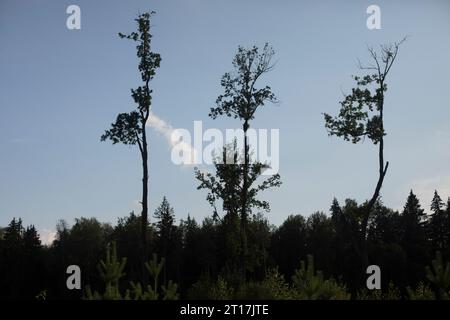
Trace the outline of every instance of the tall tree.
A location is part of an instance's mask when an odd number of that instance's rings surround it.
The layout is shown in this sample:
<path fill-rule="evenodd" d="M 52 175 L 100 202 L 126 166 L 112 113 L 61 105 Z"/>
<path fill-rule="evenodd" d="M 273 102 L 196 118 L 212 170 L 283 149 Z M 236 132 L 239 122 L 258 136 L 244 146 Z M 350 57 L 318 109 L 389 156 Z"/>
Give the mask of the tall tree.
<path fill-rule="evenodd" d="M 232 144 L 228 145 L 223 148 L 222 157 L 214 159 L 214 163 L 216 171 L 215 174 L 207 172 L 201 172 L 197 167 L 195 170 L 195 175 L 200 184 L 196 189 L 205 189 L 209 190 L 207 197 L 208 201 L 214 209 L 214 213 L 215 219 L 220 219 L 217 209 L 216 201 L 221 201 L 225 216 L 222 222 L 228 230 L 227 242 L 234 242 L 230 238 L 234 233 L 234 228 L 236 219 L 241 212 L 240 231 L 241 239 L 239 248 L 241 273 L 245 278 L 246 266 L 246 260 L 248 255 L 247 248 L 247 225 L 249 221 L 248 215 L 252 213 L 252 208 L 261 209 L 266 211 L 270 211 L 270 204 L 266 201 L 259 200 L 258 196 L 261 191 L 275 187 L 279 187 L 281 183 L 279 174 L 275 174 L 264 180 L 258 183 L 256 182 L 268 165 L 258 162 L 247 164 L 242 164 L 236 141 Z M 245 196 L 245 214 L 242 214 L 241 208 Z M 248 165 L 247 170 L 244 168 Z"/>
<path fill-rule="evenodd" d="M 379 174 L 375 189 L 372 196 L 365 206 L 365 213 L 361 221 L 359 241 L 362 266 L 364 272 L 368 264 L 367 241 L 367 228 L 371 212 L 379 196 L 382 185 L 389 166 L 389 162 L 384 160 L 384 138 L 385 134 L 384 123 L 385 93 L 387 89 L 386 79 L 395 61 L 401 44 L 405 39 L 397 43 L 386 45 L 382 45 L 379 52 L 369 47 L 369 52 L 373 62 L 367 66 L 360 65 L 360 69 L 368 73 L 366 75 L 353 77 L 356 82 L 356 87 L 352 89 L 351 94 L 345 96 L 344 100 L 340 102 L 341 108 L 338 116 L 334 117 L 328 114 L 324 113 L 325 125 L 330 136 L 335 135 L 353 143 L 358 143 L 365 137 L 369 138 L 374 144 L 379 146 L 378 152 L 379 170 Z"/>
<path fill-rule="evenodd" d="M 138 145 L 141 156 L 143 173 L 142 182 L 142 222 L 141 226 L 142 244 L 142 283 L 146 284 L 146 273 L 144 264 L 147 259 L 148 249 L 147 229 L 148 225 L 148 141 L 146 131 L 146 123 L 150 115 L 150 111 L 152 96 L 152 91 L 149 85 L 160 65 L 161 58 L 159 54 L 151 51 L 151 42 L 152 36 L 150 32 L 151 27 L 150 22 L 150 17 L 154 12 L 140 14 L 136 20 L 138 27 L 137 32 L 133 32 L 127 35 L 119 32 L 119 37 L 129 39 L 137 42 L 137 56 L 139 59 L 139 70 L 143 84 L 135 89 L 131 89 L 131 95 L 134 101 L 137 105 L 137 109 L 129 113 L 122 113 L 117 116 L 116 122 L 111 125 L 111 129 L 107 130 L 101 138 L 102 141 L 109 139 L 115 144 L 119 142 L 128 145 Z"/>
<path fill-rule="evenodd" d="M 256 110 L 263 106 L 268 102 L 275 102 L 276 98 L 269 85 L 259 89 L 256 88 L 256 82 L 265 74 L 273 68 L 272 59 L 274 51 L 270 45 L 266 43 L 261 52 L 258 47 L 254 46 L 248 49 L 240 46 L 233 60 L 234 73 L 227 72 L 223 76 L 221 82 L 224 92 L 216 99 L 216 107 L 211 108 L 210 116 L 214 119 L 222 115 L 241 120 L 244 133 L 244 164 L 243 168 L 242 195 L 240 198 L 240 209 L 242 244 L 242 266 L 244 274 L 245 272 L 245 258 L 247 247 L 247 239 L 246 232 L 248 216 L 250 210 L 249 205 L 249 191 L 252 182 L 249 176 L 250 172 L 249 146 L 248 141 L 247 132 L 250 126 L 250 121 L 254 119 Z"/>

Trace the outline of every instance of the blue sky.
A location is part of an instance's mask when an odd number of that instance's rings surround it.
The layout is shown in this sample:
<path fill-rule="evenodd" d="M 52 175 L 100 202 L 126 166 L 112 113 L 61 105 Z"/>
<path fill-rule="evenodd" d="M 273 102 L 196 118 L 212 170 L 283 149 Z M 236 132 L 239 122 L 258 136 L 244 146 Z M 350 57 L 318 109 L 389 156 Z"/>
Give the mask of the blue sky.
<path fill-rule="evenodd" d="M 263 196 L 271 202 L 272 211 L 267 215 L 272 223 L 279 224 L 290 214 L 308 215 L 318 210 L 328 211 L 333 196 L 342 201 L 348 197 L 362 201 L 371 196 L 377 177 L 377 149 L 367 141 L 357 146 L 326 135 L 321 112 L 336 114 L 343 91 L 349 91 L 352 84 L 350 76 L 357 73 L 357 59 L 368 60 L 366 46 L 399 40 L 407 34 L 410 38 L 402 47 L 389 77 L 385 116 L 386 138 L 386 159 L 391 162 L 382 192 L 384 204 L 400 209 L 412 187 L 427 209 L 435 188 L 445 200 L 450 194 L 450 107 L 448 102 L 450 66 L 450 1 L 245 1 L 185 0 L 131 1 L 33 1 L 1 0 L 0 8 L 0 225 L 5 225 L 14 217 L 22 217 L 26 224 L 34 224 L 44 233 L 55 229 L 56 222 L 63 217 L 71 224 L 76 216 L 95 217 L 102 221 L 114 223 L 132 210 L 139 212 L 141 166 L 137 148 L 99 142 L 99 137 L 120 112 L 134 109 L 129 90 L 139 84 L 134 44 L 118 38 L 116 33 L 133 31 L 135 14 L 149 10 L 158 12 L 153 19 L 153 49 L 162 55 L 162 63 L 153 82 L 153 113 L 174 127 L 192 130 L 194 120 L 202 120 L 205 128 L 236 128 L 240 123 L 230 119 L 210 120 L 207 115 L 221 89 L 220 76 L 231 69 L 231 61 L 238 45 L 263 45 L 267 40 L 276 50 L 276 67 L 265 79 L 282 102 L 258 111 L 253 128 L 280 128 L 280 172 L 284 184 L 277 190 L 268 192 Z M 164 136 L 152 130 L 150 134 L 150 205 L 152 213 L 165 194 L 174 207 L 178 219 L 186 217 L 188 213 L 200 220 L 211 213 L 203 191 L 197 191 L 192 168 L 176 166 L 170 161 L 170 149 Z M 366 8 L 372 4 L 380 5 L 382 30 L 368 30 Z M 68 30 L 66 9 L 71 3 L 81 7 L 81 30 Z"/>

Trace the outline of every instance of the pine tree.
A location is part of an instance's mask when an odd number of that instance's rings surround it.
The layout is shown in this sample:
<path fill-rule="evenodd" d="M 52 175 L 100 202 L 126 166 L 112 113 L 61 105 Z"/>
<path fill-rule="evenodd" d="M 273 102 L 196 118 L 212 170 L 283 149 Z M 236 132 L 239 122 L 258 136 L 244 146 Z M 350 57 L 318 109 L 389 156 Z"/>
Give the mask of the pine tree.
<path fill-rule="evenodd" d="M 186 220 L 181 220 L 180 224 L 180 228 L 182 235 L 182 242 L 183 250 L 182 257 L 183 283 L 179 285 L 183 287 L 188 287 L 197 280 L 202 270 L 203 265 L 201 264 L 199 252 L 199 237 L 200 229 L 197 223 L 194 218 L 191 218 L 189 214 Z"/>
<path fill-rule="evenodd" d="M 300 268 L 296 270 L 292 278 L 293 284 L 293 293 L 294 299 L 307 300 L 350 300 L 350 295 L 347 291 L 346 287 L 333 279 L 326 279 L 321 271 L 316 271 L 314 267 L 314 260 L 312 255 L 307 255 L 307 262 L 301 261 Z"/>
<path fill-rule="evenodd" d="M 105 289 L 103 293 L 96 291 L 92 292 L 90 286 L 86 286 L 85 295 L 84 299 L 91 300 L 156 300 L 160 297 L 164 300 L 176 300 L 179 296 L 177 292 L 178 288 L 177 284 L 171 281 L 166 285 L 161 286 L 162 295 L 159 294 L 159 276 L 163 267 L 165 262 L 163 257 L 159 262 L 156 254 L 153 254 L 153 259 L 145 263 L 146 270 L 150 275 L 153 280 L 153 285 L 147 285 L 144 290 L 140 282 L 129 281 L 131 289 L 126 290 L 125 294 L 122 294 L 120 288 L 120 281 L 125 275 L 124 270 L 127 262 L 127 258 L 119 258 L 117 254 L 116 245 L 114 241 L 112 244 L 107 246 L 105 260 L 101 260 L 97 267 L 101 278 L 104 284 Z"/>
<path fill-rule="evenodd" d="M 412 190 L 411 190 L 401 215 L 402 229 L 402 243 L 406 246 L 414 242 L 419 241 L 426 241 L 425 226 L 427 216 L 423 209 L 422 209 L 418 199 Z"/>
<path fill-rule="evenodd" d="M 159 207 L 155 210 L 154 217 L 156 220 L 157 244 L 159 254 L 167 261 L 172 264 L 172 259 L 173 257 L 172 252 L 174 248 L 175 243 L 174 242 L 176 234 L 176 227 L 174 224 L 175 217 L 173 209 L 165 196 L 164 195 L 162 202 Z M 167 284 L 167 264 L 165 262 L 163 272 L 163 283 Z"/>
<path fill-rule="evenodd" d="M 433 251 L 438 251 L 445 252 L 447 249 L 446 244 L 446 223 L 444 207 L 444 203 L 436 190 L 435 190 L 433 198 L 431 204 L 431 209 L 432 213 L 429 225 L 429 230 L 430 236 L 433 246 Z"/>
<path fill-rule="evenodd" d="M 0 269 L 3 275 L 5 275 L 0 283 L 1 290 L 0 291 L 0 297 L 8 299 L 18 299 L 23 293 L 25 267 L 23 261 L 23 237 L 24 229 L 22 225 L 22 220 L 14 218 L 5 229 L 4 232 L 3 239 L 1 242 L 2 246 L 2 250 L 0 253 Z"/>
<path fill-rule="evenodd" d="M 406 203 L 403 210 L 402 215 L 407 219 L 408 219 L 417 224 L 419 224 L 423 223 L 426 219 L 426 215 L 423 209 L 421 209 L 421 206 L 418 199 L 412 190 L 411 190 Z"/>
<path fill-rule="evenodd" d="M 23 236 L 24 230 L 24 228 L 22 224 L 22 220 L 20 217 L 17 221 L 15 217 L 13 219 L 5 230 L 4 232 L 4 236 L 3 237 L 5 246 L 9 248 L 13 248 L 19 245 L 20 245 Z"/>
<path fill-rule="evenodd" d="M 23 235 L 23 242 L 24 246 L 27 250 L 34 250 L 39 249 L 42 247 L 40 238 L 38 233 L 34 225 L 32 225 L 27 227 Z"/>
<path fill-rule="evenodd" d="M 426 214 L 422 208 L 417 197 L 411 190 L 404 208 L 400 217 L 401 221 L 400 228 L 401 226 L 401 243 L 402 247 L 406 253 L 408 261 L 407 268 L 408 284 L 415 286 L 424 278 L 424 266 L 430 260 L 428 241 L 426 231 L 426 224 L 427 218 Z"/>
<path fill-rule="evenodd" d="M 450 299 L 450 262 L 444 263 L 442 256 L 442 254 L 437 250 L 436 257 L 432 262 L 432 266 L 426 268 L 427 274 L 427 278 L 434 286 L 436 290 L 437 298 L 440 299 Z"/>
<path fill-rule="evenodd" d="M 166 247 L 171 235 L 173 230 L 175 217 L 174 210 L 171 206 L 166 197 L 164 195 L 162 202 L 159 207 L 155 210 L 154 217 L 156 220 L 156 228 L 158 237 L 164 241 Z M 163 252 L 164 254 L 167 252 Z"/>
<path fill-rule="evenodd" d="M 101 278 L 105 284 L 105 292 L 102 299 L 111 300 L 116 300 L 122 298 L 120 293 L 119 286 L 119 281 L 125 274 L 123 271 L 126 264 L 126 258 L 119 259 L 117 255 L 116 245 L 113 241 L 112 246 L 108 246 L 106 253 L 106 259 L 99 262 L 98 268 Z"/>

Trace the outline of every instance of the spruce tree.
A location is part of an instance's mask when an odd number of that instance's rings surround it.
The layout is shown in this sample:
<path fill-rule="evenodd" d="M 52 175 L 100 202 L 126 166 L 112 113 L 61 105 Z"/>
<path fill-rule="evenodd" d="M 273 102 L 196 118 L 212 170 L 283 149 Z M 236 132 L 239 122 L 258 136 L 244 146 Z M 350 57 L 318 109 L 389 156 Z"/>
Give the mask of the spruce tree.
<path fill-rule="evenodd" d="M 429 230 L 430 236 L 433 246 L 433 251 L 439 251 L 443 252 L 447 251 L 446 234 L 447 232 L 446 227 L 446 223 L 444 207 L 444 203 L 436 190 L 435 190 L 433 198 L 431 204 L 431 210 L 432 212 L 429 226 Z"/>
<path fill-rule="evenodd" d="M 447 300 L 450 299 L 450 262 L 444 262 L 441 252 L 437 251 L 436 254 L 436 258 L 432 261 L 432 265 L 426 268 L 427 278 L 434 286 L 436 293 L 437 299 L 443 299 Z"/>
<path fill-rule="evenodd" d="M 426 214 L 422 208 L 417 197 L 411 190 L 406 203 L 400 217 L 401 221 L 401 244 L 407 256 L 408 268 L 407 272 L 408 284 L 414 286 L 416 286 L 424 276 L 424 267 L 431 257 L 429 253 L 429 248 L 426 231 L 426 226 L 427 218 Z"/>
<path fill-rule="evenodd" d="M 174 224 L 175 217 L 173 209 L 165 196 L 164 195 L 162 202 L 159 207 L 155 210 L 154 217 L 156 220 L 157 246 L 159 254 L 167 261 L 164 263 L 163 276 L 163 284 L 167 284 L 167 270 L 168 262 L 172 264 L 172 259 L 173 257 L 172 252 L 174 248 L 174 242 L 176 234 L 176 227 Z"/>

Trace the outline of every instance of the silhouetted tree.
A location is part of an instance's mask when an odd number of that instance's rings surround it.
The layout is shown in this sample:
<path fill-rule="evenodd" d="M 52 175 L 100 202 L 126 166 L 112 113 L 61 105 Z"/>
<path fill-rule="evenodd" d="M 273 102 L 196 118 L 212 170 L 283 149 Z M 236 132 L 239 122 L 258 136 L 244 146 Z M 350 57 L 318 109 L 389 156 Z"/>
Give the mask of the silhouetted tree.
<path fill-rule="evenodd" d="M 78 265 L 83 270 L 82 285 L 87 284 L 98 285 L 100 280 L 96 271 L 96 265 L 103 253 L 107 243 L 111 236 L 113 230 L 110 225 L 101 223 L 95 218 L 75 218 L 75 223 L 70 229 L 65 222 L 60 222 L 57 231 L 57 236 L 55 241 L 53 247 L 60 259 L 55 272 L 59 275 L 60 285 L 60 290 L 64 290 L 70 297 L 80 297 L 81 293 L 75 290 L 68 293 L 65 285 L 66 273 L 66 268 L 70 265 Z"/>
<path fill-rule="evenodd" d="M 33 225 L 24 228 L 21 219 L 14 218 L 4 230 L 3 238 L 0 238 L 0 289 L 0 299 L 33 299 L 45 288 L 46 282 L 46 272 L 44 264 L 44 253 L 38 233 Z"/>
<path fill-rule="evenodd" d="M 333 247 L 337 258 L 334 264 L 334 275 L 337 277 L 342 276 L 355 294 L 356 289 L 360 287 L 361 280 L 361 276 L 359 264 L 360 259 L 359 248 L 360 221 L 361 219 L 361 208 L 355 200 L 349 199 L 345 199 L 345 203 L 342 207 L 335 198 L 330 209 L 331 213 L 331 218 L 335 232 L 335 241 Z"/>
<path fill-rule="evenodd" d="M 443 250 L 442 253 L 444 257 L 447 261 L 450 261 L 450 197 L 448 197 L 447 202 L 445 213 L 444 224 L 445 222 L 445 238 L 446 246 L 447 250 Z"/>
<path fill-rule="evenodd" d="M 203 267 L 201 262 L 199 258 L 200 257 L 199 250 L 201 248 L 200 241 L 200 228 L 196 220 L 188 215 L 187 220 L 180 220 L 180 228 L 182 236 L 182 241 L 183 251 L 182 255 L 183 281 L 181 285 L 180 283 L 181 288 L 186 288 L 191 286 L 199 277 L 202 271 Z"/>
<path fill-rule="evenodd" d="M 248 252 L 247 225 L 249 220 L 247 215 L 252 213 L 253 208 L 269 211 L 270 207 L 269 203 L 258 199 L 258 194 L 267 189 L 280 186 L 281 182 L 279 174 L 273 175 L 259 183 L 256 182 L 268 165 L 257 162 L 248 164 L 248 168 L 244 169 L 247 165 L 241 163 L 236 141 L 234 143 L 224 147 L 222 153 L 222 157 L 214 159 L 214 163 L 216 171 L 215 174 L 207 172 L 201 172 L 197 167 L 195 170 L 195 175 L 200 184 L 196 189 L 207 189 L 209 192 L 207 196 L 208 201 L 214 209 L 214 213 L 215 219 L 219 219 L 216 202 L 222 201 L 222 207 L 226 214 L 224 221 L 226 229 L 228 229 L 227 238 L 227 245 L 233 245 L 238 252 L 233 253 L 241 256 L 240 266 L 242 275 L 245 279 L 245 273 L 247 269 L 245 261 L 248 257 Z M 236 243 L 232 237 L 236 235 L 236 221 L 240 211 L 241 212 L 240 221 L 240 229 L 241 239 L 239 248 Z M 241 206 L 243 202 L 242 197 L 245 197 L 246 209 L 245 217 L 242 216 Z M 248 189 L 244 192 L 244 188 Z"/>
<path fill-rule="evenodd" d="M 433 251 L 439 251 L 443 252 L 448 250 L 447 246 L 446 235 L 448 232 L 446 229 L 446 213 L 444 209 L 445 205 L 441 198 L 436 190 L 435 190 L 433 198 L 431 204 L 431 210 L 432 212 L 429 225 L 429 233 L 432 240 L 433 247 Z"/>
<path fill-rule="evenodd" d="M 426 230 L 426 226 L 427 218 L 426 214 L 422 208 L 417 197 L 411 190 L 401 216 L 401 238 L 400 242 L 407 255 L 407 275 L 408 279 L 407 283 L 412 286 L 416 286 L 420 280 L 424 278 L 425 272 L 424 266 L 431 260 Z"/>
<path fill-rule="evenodd" d="M 381 52 L 377 53 L 374 49 L 369 48 L 369 52 L 374 62 L 368 66 L 362 66 L 360 63 L 360 69 L 368 71 L 366 75 L 353 77 L 356 82 L 356 87 L 352 89 L 352 93 L 345 96 L 344 100 L 340 102 L 341 108 L 338 117 L 333 117 L 328 114 L 324 113 L 325 125 L 328 131 L 329 135 L 335 135 L 353 143 L 359 143 L 363 137 L 367 137 L 375 144 L 379 145 L 378 155 L 379 165 L 379 177 L 373 194 L 371 198 L 365 206 L 365 214 L 362 216 L 359 240 L 360 252 L 362 267 L 364 274 L 368 262 L 367 243 L 366 239 L 367 235 L 367 227 L 372 209 L 378 199 L 383 182 L 390 162 L 384 160 L 384 138 L 385 134 L 384 123 L 385 93 L 387 89 L 386 79 L 397 56 L 400 44 L 405 40 L 393 44 L 381 46 Z"/>
<path fill-rule="evenodd" d="M 214 119 L 220 115 L 224 115 L 241 120 L 244 133 L 244 163 L 242 176 L 243 176 L 241 191 L 240 203 L 241 207 L 240 212 L 242 244 L 241 262 L 242 272 L 245 273 L 245 256 L 247 253 L 247 239 L 246 234 L 247 222 L 247 218 L 250 213 L 249 200 L 249 192 L 252 182 L 249 176 L 250 172 L 249 146 L 248 141 L 247 132 L 258 108 L 263 106 L 268 102 L 276 102 L 276 97 L 269 86 L 259 89 L 256 88 L 256 83 L 262 75 L 270 71 L 274 67 L 271 61 L 274 54 L 273 48 L 266 43 L 261 52 L 256 46 L 247 49 L 240 46 L 233 60 L 234 74 L 228 72 L 222 77 L 221 84 L 225 92 L 216 99 L 216 108 L 211 108 L 210 116 Z"/>
<path fill-rule="evenodd" d="M 336 257 L 336 252 L 333 247 L 335 239 L 335 228 L 334 230 L 332 219 L 322 212 L 316 212 L 309 216 L 306 222 L 306 230 L 307 234 L 306 243 L 308 253 L 314 256 L 316 266 L 328 275 L 332 275 L 334 264 Z"/>
<path fill-rule="evenodd" d="M 173 235 L 174 223 L 175 216 L 174 211 L 170 204 L 164 195 L 162 202 L 159 207 L 155 210 L 154 217 L 156 220 L 156 230 L 158 238 L 158 246 L 160 249 L 160 254 L 162 257 L 166 257 L 169 244 Z"/>
<path fill-rule="evenodd" d="M 399 212 L 386 207 L 378 200 L 374 206 L 369 223 L 368 234 L 368 251 L 371 263 L 378 265 L 382 271 L 381 287 L 385 293 L 389 293 L 389 286 L 394 283 L 396 286 L 403 285 L 407 278 L 407 254 L 401 244 L 403 228 Z M 364 213 L 364 203 L 361 207 L 361 212 Z"/>
<path fill-rule="evenodd" d="M 146 283 L 146 273 L 144 264 L 147 260 L 148 252 L 148 241 L 147 237 L 148 219 L 148 144 L 146 130 L 146 124 L 149 117 L 152 97 L 152 91 L 149 85 L 160 65 L 161 58 L 159 54 L 151 51 L 151 42 L 152 36 L 150 32 L 150 17 L 154 12 L 140 14 L 136 20 L 138 27 L 138 31 L 126 35 L 119 32 L 119 37 L 130 39 L 137 42 L 137 55 L 140 61 L 138 67 L 143 84 L 135 89 L 131 89 L 131 95 L 134 101 L 137 105 L 137 110 L 127 113 L 122 113 L 117 116 L 116 122 L 111 125 L 111 129 L 107 130 L 101 138 L 102 141 L 109 139 L 115 144 L 119 142 L 128 145 L 138 145 L 142 160 L 143 177 L 142 180 L 142 222 L 141 226 L 142 244 L 142 284 Z"/>
<path fill-rule="evenodd" d="M 20 293 L 24 291 L 23 284 L 23 280 L 21 276 L 25 271 L 23 262 L 21 261 L 22 255 L 22 241 L 24 230 L 22 223 L 22 219 L 13 218 L 13 219 L 5 229 L 2 241 L 1 242 L 1 257 L 2 263 L 0 263 L 0 269 L 2 278 L 0 294 L 5 298 L 14 299 L 20 297 Z"/>
<path fill-rule="evenodd" d="M 276 229 L 272 236 L 271 243 L 271 254 L 275 262 L 279 267 L 281 273 L 285 275 L 286 279 L 290 279 L 294 273 L 294 271 L 298 266 L 300 260 L 305 258 L 307 254 L 306 240 L 307 238 L 306 222 L 303 216 L 299 215 L 290 215 L 282 224 L 279 228 Z"/>
<path fill-rule="evenodd" d="M 164 196 L 162 202 L 159 207 L 155 210 L 154 217 L 156 221 L 155 225 L 156 227 L 156 233 L 157 237 L 156 242 L 157 251 L 162 258 L 165 258 L 165 262 L 162 275 L 163 279 L 162 283 L 166 285 L 169 278 L 173 280 L 177 277 L 179 281 L 180 273 L 180 268 L 181 258 L 180 258 L 182 247 L 182 238 L 181 231 L 175 224 L 175 217 L 173 209 L 165 196 Z"/>
<path fill-rule="evenodd" d="M 142 221 L 141 217 L 134 214 L 132 211 L 128 216 L 118 219 L 118 222 L 113 231 L 110 239 L 116 243 L 118 253 L 127 256 L 127 263 L 125 267 L 125 271 L 127 275 L 127 283 L 123 283 L 123 285 L 128 285 L 129 280 L 138 281 L 141 277 L 141 261 L 142 257 L 141 242 L 142 238 L 141 231 L 142 230 L 141 225 Z M 147 229 L 147 238 L 149 245 L 149 250 L 153 250 L 154 240 L 154 228 L 150 225 Z"/>
<path fill-rule="evenodd" d="M 269 270 L 268 269 L 270 246 L 272 227 L 262 213 L 258 213 L 249 217 L 247 234 L 248 240 L 248 247 L 247 268 L 254 279 L 262 280 Z"/>

